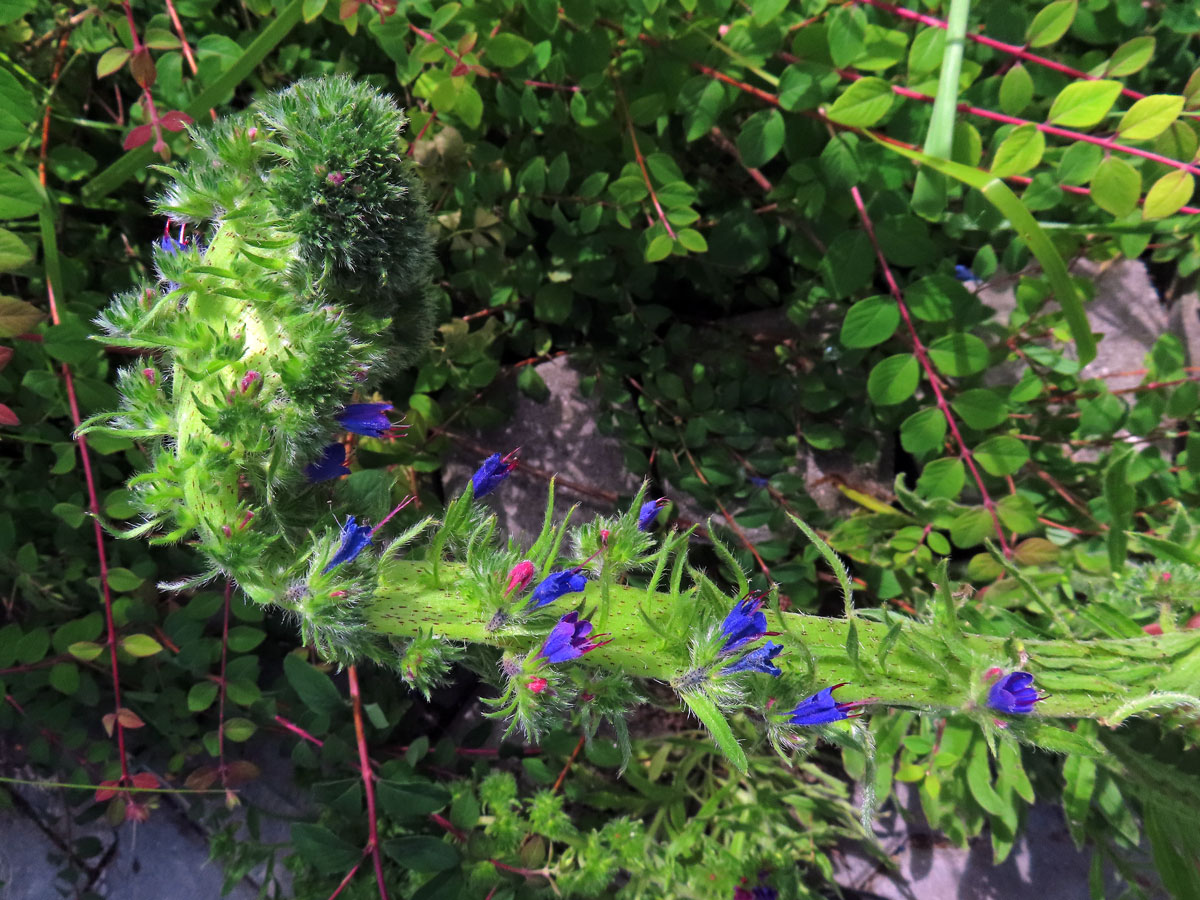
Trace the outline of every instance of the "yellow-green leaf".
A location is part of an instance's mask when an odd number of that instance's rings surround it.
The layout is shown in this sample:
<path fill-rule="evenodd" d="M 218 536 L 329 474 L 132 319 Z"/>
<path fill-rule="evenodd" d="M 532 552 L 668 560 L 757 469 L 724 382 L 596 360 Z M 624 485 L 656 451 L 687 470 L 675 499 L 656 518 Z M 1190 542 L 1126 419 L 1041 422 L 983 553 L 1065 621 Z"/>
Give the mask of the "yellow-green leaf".
<path fill-rule="evenodd" d="M 1162 218 L 1173 214 L 1190 200 L 1194 191 L 1194 177 L 1184 170 L 1175 170 L 1160 178 L 1148 191 L 1143 210 L 1143 218 L 1147 220 Z"/>
<path fill-rule="evenodd" d="M 1091 195 L 1094 202 L 1104 210 L 1118 217 L 1126 215 L 1135 209 L 1141 192 L 1142 179 L 1138 170 L 1124 160 L 1112 156 L 1102 161 L 1091 182 Z"/>
<path fill-rule="evenodd" d="M 1029 26 L 1026 37 L 1027 43 L 1033 47 L 1042 47 L 1053 43 L 1064 35 L 1074 20 L 1077 10 L 1077 0 L 1055 0 L 1040 11 Z"/>
<path fill-rule="evenodd" d="M 1103 120 L 1120 94 L 1122 87 L 1121 82 L 1110 80 L 1097 80 L 1072 83 L 1062 90 L 1052 104 L 1048 119 L 1050 123 L 1064 127 L 1075 128 L 1088 127 L 1096 124 Z"/>
<path fill-rule="evenodd" d="M 1182 96 L 1166 94 L 1149 95 L 1139 100 L 1124 114 L 1118 127 L 1118 134 L 1121 139 L 1132 141 L 1148 140 L 1156 137 L 1168 128 L 1178 117 L 1183 110 L 1184 100 Z"/>
<path fill-rule="evenodd" d="M 30 303 L 13 297 L 5 296 L 0 296 L 0 337 L 11 337 L 31 331 L 37 324 L 45 318 L 44 314 Z"/>
<path fill-rule="evenodd" d="M 1033 168 L 1040 162 L 1045 150 L 1045 137 L 1036 125 L 1030 124 L 1015 128 L 1005 139 L 997 150 L 991 169 L 992 174 L 998 177 L 1005 177 L 1021 174 Z"/>
<path fill-rule="evenodd" d="M 841 124 L 854 127 L 870 127 L 879 121 L 891 108 L 894 97 L 890 84 L 881 78 L 867 77 L 854 82 L 832 105 L 826 113 L 830 119 Z"/>
<path fill-rule="evenodd" d="M 139 633 L 127 636 L 121 642 L 122 648 L 131 655 L 137 657 L 147 657 L 159 653 L 163 648 L 159 642 L 148 635 Z"/>

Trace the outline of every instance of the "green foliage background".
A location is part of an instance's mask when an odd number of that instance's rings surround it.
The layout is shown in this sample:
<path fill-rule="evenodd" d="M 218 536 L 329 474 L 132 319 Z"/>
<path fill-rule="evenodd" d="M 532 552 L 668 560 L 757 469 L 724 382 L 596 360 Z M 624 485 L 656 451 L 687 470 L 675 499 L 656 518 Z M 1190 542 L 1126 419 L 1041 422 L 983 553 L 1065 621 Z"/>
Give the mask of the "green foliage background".
<path fill-rule="evenodd" d="M 969 14 L 970 29 L 1092 75 L 1092 82 L 968 41 L 956 79 L 937 85 L 950 60 L 943 31 L 873 6 L 823 3 L 619 0 L 515 3 L 205 3 L 151 4 L 74 8 L 31 0 L 6 0 L 0 7 L 0 220 L 0 336 L 12 352 L 0 377 L 0 399 L 19 422 L 0 431 L 0 581 L 8 619 L 0 630 L 1 728 L 18 735 L 30 763 L 90 785 L 114 777 L 117 748 L 101 731 L 112 704 L 96 552 L 63 364 L 83 418 L 118 405 L 110 377 L 123 358 L 86 339 L 97 311 L 150 268 L 149 242 L 162 231 L 144 202 L 163 185 L 154 154 L 186 159 L 191 144 L 178 111 L 199 121 L 307 74 L 349 73 L 391 91 L 408 110 L 411 145 L 436 218 L 438 328 L 432 349 L 385 391 L 414 427 L 405 441 L 362 444 L 354 489 L 379 489 L 384 465 L 408 468 L 425 504 L 441 503 L 440 464 L 456 437 L 506 418 L 489 388 L 511 380 L 534 398 L 547 394 L 532 362 L 568 352 L 632 472 L 688 492 L 702 508 L 722 512 L 739 562 L 803 609 L 821 609 L 816 553 L 788 523 L 789 510 L 820 524 L 875 600 L 924 615 L 932 573 L 943 558 L 985 594 L 960 612 L 979 633 L 1124 637 L 1186 625 L 1200 607 L 1196 576 L 1200 389 L 1179 340 L 1165 335 L 1148 355 L 1141 387 L 1119 393 L 1081 375 L 1068 295 L 1029 267 L 1036 244 L 988 194 L 914 165 L 861 128 L 1008 180 L 1062 259 L 1148 259 L 1172 299 L 1186 293 L 1200 264 L 1191 200 L 1199 135 L 1196 10 L 1182 2 L 1151 9 L 1131 0 L 988 2 Z M 455 896 L 459 884 L 501 878 L 505 891 L 544 890 L 487 861 L 534 870 L 556 861 L 563 886 L 584 895 L 603 890 L 616 867 L 633 872 L 629 896 L 728 896 L 737 880 L 771 867 L 788 897 L 818 889 L 833 838 L 856 831 L 844 786 L 814 765 L 802 793 L 768 789 L 778 764 L 760 752 L 750 786 L 728 778 L 702 735 L 639 743 L 637 762 L 620 781 L 602 748 L 590 747 L 559 794 L 548 793 L 575 740 L 560 733 L 522 765 L 521 799 L 445 741 L 429 757 L 463 779 L 432 786 L 419 743 L 385 777 L 437 792 L 453 826 L 473 834 L 463 856 L 404 844 L 390 855 L 425 896 Z M 325 741 L 320 751 L 298 739 L 294 759 L 302 772 L 329 777 L 354 756 L 351 723 L 334 683 L 293 654 L 289 627 L 234 599 L 227 634 L 219 591 L 170 597 L 153 586 L 194 570 L 187 550 L 105 539 L 125 705 L 143 725 L 127 730 L 132 758 L 181 784 L 220 789 L 256 774 L 233 747 L 282 715 Z M 880 800 L 894 777 L 919 784 L 928 817 L 958 842 L 989 828 L 999 859 L 1010 849 L 1023 801 L 1061 794 L 1075 837 L 1116 850 L 1136 846 L 1140 831 L 1116 782 L 1079 757 L 1058 768 L 1000 758 L 994 775 L 977 729 L 900 714 L 876 717 Z M 324 821 L 293 832 L 300 895 L 327 896 L 360 851 L 357 833 L 339 858 L 328 838 L 361 826 L 354 779 L 317 790 Z M 884 447 L 906 475 L 893 489 L 847 485 L 857 514 L 824 519 L 804 488 L 804 454 L 830 451 L 870 464 Z M 1158 875 L 1177 896 L 1195 896 L 1197 846 L 1173 809 L 1144 809 Z M 97 435 L 89 440 L 104 522 L 117 525 L 134 515 L 122 484 L 142 460 L 134 442 Z M 382 746 L 413 734 L 400 686 L 372 683 L 372 737 Z M 1001 322 L 954 273 L 959 264 L 983 278 L 1018 272 L 1015 313 Z M 234 877 L 276 850 L 232 838 L 232 825 L 214 812 L 215 847 Z M 1193 721 L 1179 715 L 1156 751 L 1163 765 L 1195 770 Z M 890 295 L 851 190 L 857 188 L 912 322 Z M 813 822 L 801 835 L 753 834 L 747 810 L 773 808 L 772 829 Z M 963 442 L 948 428 L 912 334 L 927 350 Z M 399 799 L 393 840 L 443 839 L 405 820 Z M 956 99 L 964 113 L 898 95 L 895 89 Z M 715 882 L 684 863 L 719 853 Z M 43 323 L 51 279 L 61 323 Z M 853 749 L 841 761 L 851 776 L 868 774 Z M 63 878 L 87 880 L 82 850 Z M 988 378 L 1015 359 L 1019 378 Z M 767 526 L 771 536 L 749 544 L 744 531 Z M 226 709 L 216 680 L 225 655 Z M 955 18 L 934 3 L 920 13 Z M 363 875 L 349 890 L 371 895 Z M 1152 728 L 1129 741 L 1154 744 Z"/>

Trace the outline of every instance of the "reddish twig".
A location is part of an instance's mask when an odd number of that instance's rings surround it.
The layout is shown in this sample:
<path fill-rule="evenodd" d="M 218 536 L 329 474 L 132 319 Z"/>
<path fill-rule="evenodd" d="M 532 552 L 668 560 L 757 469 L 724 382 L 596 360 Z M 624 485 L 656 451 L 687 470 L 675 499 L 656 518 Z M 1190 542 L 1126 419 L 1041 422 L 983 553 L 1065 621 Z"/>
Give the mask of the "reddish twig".
<path fill-rule="evenodd" d="M 585 744 L 586 736 L 581 735 L 574 749 L 566 762 L 552 788 L 552 793 L 556 793 L 561 787 L 569 771 Z"/>
<path fill-rule="evenodd" d="M 105 619 L 114 697 L 114 727 L 117 738 L 121 774 L 120 785 L 132 784 L 127 758 L 124 727 L 119 717 L 122 708 L 117 651 L 117 633 L 115 624 L 107 558 L 95 477 L 85 436 L 77 434 L 82 420 L 71 367 L 67 362 L 62 362 L 60 368 L 83 470 L 97 551 L 100 583 L 105 607 Z M 42 142 L 39 152 L 39 181 L 42 187 L 46 187 L 49 130 L 52 107 L 48 102 L 44 112 L 42 127 Z M 63 324 L 56 299 L 55 285 L 47 268 L 46 289 L 51 323 L 57 326 Z M 51 86 L 56 84 L 62 72 L 69 34 L 65 32 L 60 40 L 50 81 Z"/>
<path fill-rule="evenodd" d="M 366 856 L 366 852 L 364 851 L 363 857 L 359 859 L 344 877 L 331 895 L 327 900 L 335 900 L 349 883 L 357 872 Z"/>
<path fill-rule="evenodd" d="M 435 110 L 430 116 L 424 124 L 414 139 L 410 143 L 406 153 L 409 157 L 413 155 L 416 145 L 425 134 L 429 127 L 438 116 Z"/>
<path fill-rule="evenodd" d="M 379 893 L 381 900 L 388 900 L 378 835 L 374 779 L 367 747 L 363 720 L 361 695 L 359 688 L 356 665 L 351 665 L 347 668 L 351 698 L 353 702 L 353 712 L 361 775 L 366 795 L 369 834 L 367 848 L 371 854 L 375 870 Z"/>
<path fill-rule="evenodd" d="M 856 186 L 850 189 L 857 211 L 874 249 L 890 291 L 907 326 L 915 354 L 933 390 L 938 408 L 942 413 L 959 448 L 960 456 L 971 472 L 979 489 L 985 507 L 991 515 L 1000 544 L 1006 557 L 1011 557 L 1012 550 L 1006 538 L 996 507 L 988 492 L 971 453 L 959 429 L 948 402 L 942 390 L 940 380 L 915 327 L 901 292 L 875 234 L 872 222 L 867 212 L 860 193 Z"/>
<path fill-rule="evenodd" d="M 183 55 L 194 77 L 198 75 L 198 67 L 191 47 L 186 37 L 183 26 L 175 7 L 173 0 L 165 0 L 166 7 L 173 26 L 180 41 Z M 210 108 L 210 115 L 213 121 L 217 121 L 217 114 L 214 108 Z"/>
<path fill-rule="evenodd" d="M 274 718 L 276 722 L 288 730 L 305 740 L 319 747 L 324 747 L 324 742 L 309 733 L 301 727 L 277 714 Z"/>
<path fill-rule="evenodd" d="M 762 190 L 769 193 L 774 187 L 758 168 L 746 166 L 736 145 L 726 137 L 718 126 L 714 126 L 710 131 L 710 135 L 718 147 L 738 161 L 749 175 Z"/>
<path fill-rule="evenodd" d="M 1070 76 L 1075 79 L 1090 80 L 1097 80 L 1098 76 L 1094 76 L 1066 65 L 1032 53 L 1024 48 L 1002 42 L 976 33 L 966 33 L 967 39 L 1009 55 Z M 899 17 L 944 30 L 948 29 L 948 23 L 944 20 L 895 6 L 882 0 L 857 0 L 893 14 Z M 1133 90 L 1123 87 L 1121 93 L 1134 99 L 1143 99 L 1145 95 Z"/>
<path fill-rule="evenodd" d="M 768 581 L 773 581 L 769 568 L 751 541 L 721 501 L 714 493 L 714 500 L 727 523 L 736 534 L 743 545 L 751 554 Z M 697 476 L 705 486 L 711 486 L 689 450 L 685 447 L 684 452 Z"/>
<path fill-rule="evenodd" d="M 628 110 L 624 95 L 619 83 L 614 76 L 614 85 L 624 116 L 636 159 L 656 212 L 667 233 L 672 240 L 676 240 L 676 235 L 667 219 L 654 188 L 642 153 L 636 135 L 636 131 Z"/>

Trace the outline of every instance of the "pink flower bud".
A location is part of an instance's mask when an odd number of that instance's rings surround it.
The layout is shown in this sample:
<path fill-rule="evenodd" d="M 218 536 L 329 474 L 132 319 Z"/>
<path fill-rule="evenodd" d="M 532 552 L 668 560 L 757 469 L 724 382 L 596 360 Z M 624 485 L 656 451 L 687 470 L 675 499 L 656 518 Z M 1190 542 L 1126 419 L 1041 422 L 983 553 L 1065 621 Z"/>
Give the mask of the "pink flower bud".
<path fill-rule="evenodd" d="M 988 682 L 1003 674 L 1003 669 L 996 667 L 991 667 L 983 674 L 982 679 L 983 682 Z"/>
<path fill-rule="evenodd" d="M 505 590 L 506 595 L 515 591 L 516 596 L 523 594 L 536 573 L 536 569 L 531 561 L 525 560 L 514 566 L 509 573 L 508 585 Z"/>
<path fill-rule="evenodd" d="M 241 380 L 240 385 L 241 393 L 245 394 L 249 388 L 261 380 L 262 377 L 260 373 L 254 370 L 249 370 Z"/>
<path fill-rule="evenodd" d="M 156 380 L 156 374 L 154 369 L 147 367 L 142 370 L 142 373 L 150 385 L 154 385 Z"/>
<path fill-rule="evenodd" d="M 326 180 L 336 186 L 342 185 L 346 181 L 346 176 L 340 172 L 330 172 L 327 177 Z"/>
<path fill-rule="evenodd" d="M 1161 574 L 1161 581 L 1164 583 L 1169 583 L 1172 577 L 1171 573 L 1165 572 Z"/>
<path fill-rule="evenodd" d="M 603 529 L 600 531 L 600 535 L 602 543 L 607 544 L 610 536 L 611 531 L 607 529 Z"/>
<path fill-rule="evenodd" d="M 528 688 L 532 693 L 539 694 L 547 688 L 548 682 L 546 678 L 540 677 L 534 677 L 528 684 Z"/>

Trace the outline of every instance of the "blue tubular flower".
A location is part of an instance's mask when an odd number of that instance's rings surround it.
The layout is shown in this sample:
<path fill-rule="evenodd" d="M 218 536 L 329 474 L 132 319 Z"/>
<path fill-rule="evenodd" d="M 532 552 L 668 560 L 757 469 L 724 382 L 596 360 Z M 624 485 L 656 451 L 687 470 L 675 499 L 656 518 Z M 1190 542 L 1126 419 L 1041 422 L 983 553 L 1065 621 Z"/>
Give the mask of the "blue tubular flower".
<path fill-rule="evenodd" d="M 839 683 L 826 688 L 804 700 L 788 714 L 790 723 L 794 725 L 805 726 L 823 725 L 844 719 L 854 717 L 861 714 L 852 712 L 862 706 L 875 702 L 875 698 L 845 702 L 838 702 L 833 699 L 832 692 L 847 683 Z"/>
<path fill-rule="evenodd" d="M 637 527 L 639 531 L 648 532 L 655 522 L 657 518 L 659 511 L 669 504 L 669 500 L 664 497 L 644 503 L 640 508 L 638 516 Z"/>
<path fill-rule="evenodd" d="M 165 253 L 172 256 L 184 249 L 184 245 L 172 237 L 168 234 L 165 234 L 158 242 L 159 248 Z"/>
<path fill-rule="evenodd" d="M 553 664 L 569 661 L 577 658 L 609 642 L 596 640 L 606 635 L 591 635 L 593 627 L 589 620 L 580 620 L 578 612 L 573 611 L 563 616 L 551 630 L 543 646 L 537 655 L 548 663 Z"/>
<path fill-rule="evenodd" d="M 341 530 L 341 544 L 331 560 L 322 571 L 325 575 L 341 564 L 352 561 L 371 543 L 371 536 L 374 529 L 369 526 L 355 524 L 355 516 L 350 516 Z"/>
<path fill-rule="evenodd" d="M 583 591 L 588 583 L 585 576 L 574 570 L 553 572 L 536 586 L 527 602 L 527 609 L 536 609 L 553 602 L 565 594 Z"/>
<path fill-rule="evenodd" d="M 1033 712 L 1036 703 L 1046 698 L 1037 692 L 1033 685 L 1033 675 L 1018 670 L 1000 678 L 988 691 L 987 706 L 996 711 L 1011 714 L 1027 715 Z"/>
<path fill-rule="evenodd" d="M 518 450 L 514 450 L 502 457 L 498 452 L 488 457 L 472 477 L 472 484 L 475 498 L 480 498 L 490 493 L 502 482 L 506 479 L 511 472 L 518 464 L 516 457 Z"/>
<path fill-rule="evenodd" d="M 978 279 L 970 267 L 962 264 L 957 264 L 954 269 L 954 276 L 960 281 L 966 283 L 976 282 Z"/>
<path fill-rule="evenodd" d="M 347 405 L 335 417 L 338 423 L 349 432 L 362 436 L 380 438 L 389 434 L 393 427 L 386 413 L 394 408 L 391 403 L 361 403 Z"/>
<path fill-rule="evenodd" d="M 740 659 L 724 667 L 720 672 L 726 676 L 740 672 L 754 672 L 768 674 L 778 678 L 782 675 L 781 670 L 774 664 L 773 660 L 783 649 L 782 645 L 768 641 L 766 644 L 747 653 Z"/>
<path fill-rule="evenodd" d="M 350 470 L 345 465 L 346 454 L 345 449 L 340 443 L 333 443 L 325 446 L 319 459 L 305 467 L 304 471 L 308 481 L 315 483 L 324 481 L 350 474 Z"/>
<path fill-rule="evenodd" d="M 767 624 L 765 614 L 760 611 L 765 601 L 760 592 L 753 592 L 738 601 L 722 623 L 721 630 L 724 636 L 721 653 L 728 654 L 753 641 L 767 634 Z"/>

